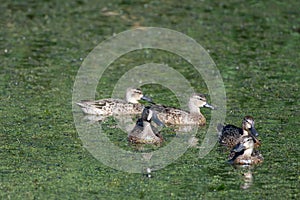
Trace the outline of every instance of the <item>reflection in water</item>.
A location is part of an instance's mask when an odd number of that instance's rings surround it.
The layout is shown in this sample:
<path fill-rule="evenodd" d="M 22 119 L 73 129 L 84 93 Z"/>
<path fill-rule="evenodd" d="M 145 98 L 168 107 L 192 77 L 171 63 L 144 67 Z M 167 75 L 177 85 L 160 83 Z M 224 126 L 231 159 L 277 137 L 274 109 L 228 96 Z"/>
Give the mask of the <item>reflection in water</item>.
<path fill-rule="evenodd" d="M 188 141 L 190 147 L 201 148 L 199 147 L 198 147 L 199 139 L 197 137 L 193 136 L 192 135 Z"/>
<path fill-rule="evenodd" d="M 160 148 L 165 149 L 165 153 L 175 152 L 184 149 L 186 150 L 191 147 L 196 148 L 200 148 L 199 144 L 199 140 L 196 136 L 199 126 L 197 125 L 185 125 L 164 127 L 158 126 L 154 123 L 152 123 L 155 127 L 157 129 L 167 138 L 165 142 L 161 145 L 141 144 L 130 144 L 131 152 L 140 153 L 139 163 L 141 163 L 141 171 L 146 177 L 151 178 L 152 176 L 152 171 L 154 171 L 161 168 L 161 163 L 157 162 L 157 160 L 161 160 L 164 165 L 165 159 L 158 156 L 158 151 Z M 110 118 L 101 116 L 91 115 L 82 115 L 83 123 L 90 124 L 98 123 L 107 122 L 110 124 L 108 128 L 117 128 L 121 129 L 124 133 L 124 140 L 127 136 L 129 132 L 130 133 L 134 127 L 136 123 L 137 115 L 119 115 L 113 116 L 113 124 Z M 173 151 L 166 151 L 166 146 L 170 146 L 169 148 L 173 149 Z M 173 156 L 171 155 L 165 154 L 169 160 Z M 121 138 L 123 134 L 122 132 Z"/>
<path fill-rule="evenodd" d="M 250 170 L 247 172 L 243 173 L 244 182 L 241 186 L 241 189 L 246 189 L 250 188 L 251 184 L 252 186 L 253 180 L 253 176 L 251 170 Z"/>
<path fill-rule="evenodd" d="M 184 126 L 183 125 L 179 126 L 170 126 L 164 129 L 159 130 L 168 134 L 174 134 L 174 137 L 180 141 L 182 145 L 186 146 L 186 150 L 190 147 L 198 148 L 198 143 L 199 139 L 195 137 L 197 132 L 198 126 L 196 125 L 188 125 Z M 149 178 L 152 177 L 151 172 L 156 169 L 161 167 L 155 166 L 154 167 L 151 161 L 154 150 L 160 148 L 159 146 L 139 144 L 133 144 L 135 145 L 131 145 L 134 149 L 139 151 L 143 151 L 142 156 L 143 154 L 142 158 L 144 163 L 143 172 L 144 175 Z M 162 149 L 163 148 L 171 141 L 169 140 L 170 141 L 166 141 L 166 143 L 162 145 Z M 162 127 L 158 127 L 156 128 L 160 128 Z"/>
<path fill-rule="evenodd" d="M 84 115 L 83 119 L 91 123 L 99 122 L 104 120 L 106 118 L 104 116 L 94 115 Z"/>
<path fill-rule="evenodd" d="M 137 116 L 135 115 L 115 115 L 114 118 L 117 122 L 117 127 L 115 128 L 119 128 L 127 133 L 128 133 L 133 129 L 135 125 L 135 121 L 133 120 L 131 120 Z M 102 122 L 112 116 L 91 115 L 83 115 L 83 119 L 88 122 L 91 123 Z"/>
<path fill-rule="evenodd" d="M 127 133 L 127 134 L 131 132 L 135 126 L 136 124 L 136 119 L 135 122 L 132 118 L 136 115 L 117 115 L 119 116 L 114 116 L 115 120 L 116 119 L 118 127 L 119 128 Z"/>
<path fill-rule="evenodd" d="M 235 165 L 234 168 L 239 171 L 241 172 L 242 176 L 243 182 L 240 187 L 242 189 L 248 189 L 252 186 L 253 182 L 253 176 L 252 171 L 253 167 L 249 165 Z"/>
<path fill-rule="evenodd" d="M 144 153 L 142 154 L 142 158 L 143 158 L 145 162 L 146 160 L 146 165 L 144 166 L 146 166 L 144 170 L 142 171 L 144 172 L 146 172 L 142 174 L 144 174 L 149 178 L 153 177 L 151 175 L 151 173 L 152 171 L 150 167 L 149 166 L 149 161 L 151 160 L 153 153 L 151 152 L 149 153 Z"/>
<path fill-rule="evenodd" d="M 199 140 L 196 136 L 197 131 L 199 127 L 198 125 L 182 125 L 178 126 L 170 126 L 174 131 L 175 134 L 176 132 L 176 137 L 179 137 L 183 139 L 183 141 L 185 141 L 189 147 L 199 148 L 198 146 Z"/>

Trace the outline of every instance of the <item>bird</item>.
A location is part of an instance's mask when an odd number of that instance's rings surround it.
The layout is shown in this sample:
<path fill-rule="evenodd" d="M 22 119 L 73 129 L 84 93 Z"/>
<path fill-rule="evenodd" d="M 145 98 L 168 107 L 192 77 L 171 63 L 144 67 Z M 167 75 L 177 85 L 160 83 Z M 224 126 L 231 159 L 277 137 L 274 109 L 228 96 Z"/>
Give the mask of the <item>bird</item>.
<path fill-rule="evenodd" d="M 218 130 L 219 142 L 221 145 L 226 146 L 230 148 L 234 147 L 237 143 L 239 143 L 241 137 L 244 136 L 251 136 L 255 144 L 255 148 L 261 145 L 261 142 L 257 139 L 258 133 L 255 128 L 254 125 L 254 120 L 252 116 L 245 116 L 242 122 L 242 128 L 236 127 L 238 126 L 230 125 L 230 124 L 225 126 L 221 124 L 218 124 L 217 129 Z"/>
<path fill-rule="evenodd" d="M 202 107 L 207 107 L 212 109 L 216 109 L 215 108 L 207 103 L 206 97 L 202 94 L 198 93 L 193 93 L 195 94 L 192 94 L 189 100 L 188 106 L 189 108 L 189 112 L 187 111 L 172 107 L 164 106 L 165 105 L 153 104 L 150 109 L 156 112 L 159 119 L 161 121 L 165 124 L 182 125 L 204 125 L 206 124 L 206 120 L 205 118 L 200 111 L 201 106 Z"/>
<path fill-rule="evenodd" d="M 152 120 L 160 126 L 164 126 L 164 124 L 159 120 L 158 119 L 155 113 L 151 110 L 149 106 L 148 106 L 144 108 L 142 113 L 141 118 L 138 119 L 135 126 L 132 131 L 128 134 L 128 140 L 130 143 L 139 144 L 161 144 L 164 140 L 162 135 L 157 131 L 155 127 L 151 125 Z"/>
<path fill-rule="evenodd" d="M 119 115 L 140 114 L 142 111 L 144 106 L 139 103 L 140 100 L 144 100 L 152 103 L 152 99 L 146 96 L 142 93 L 141 89 L 137 88 L 128 88 L 126 91 L 126 99 L 124 100 L 120 99 L 116 99 L 110 98 L 93 101 L 85 100 L 80 101 L 82 102 L 75 103 L 82 109 L 83 113 L 91 115 L 110 116 L 116 114 L 114 115 Z"/>
<path fill-rule="evenodd" d="M 231 164 L 246 165 L 250 165 L 255 164 L 262 163 L 264 159 L 263 157 L 258 150 L 254 151 L 254 142 L 252 137 L 250 136 L 243 136 L 237 144 L 232 148 L 231 153 L 229 157 L 230 158 L 228 162 Z"/>

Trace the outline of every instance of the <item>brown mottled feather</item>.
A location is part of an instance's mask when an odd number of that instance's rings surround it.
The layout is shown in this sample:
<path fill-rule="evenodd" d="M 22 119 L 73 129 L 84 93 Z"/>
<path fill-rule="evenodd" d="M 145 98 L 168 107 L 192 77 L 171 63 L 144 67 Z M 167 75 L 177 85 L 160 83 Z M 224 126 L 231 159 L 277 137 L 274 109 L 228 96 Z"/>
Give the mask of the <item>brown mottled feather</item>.
<path fill-rule="evenodd" d="M 111 98 L 98 100 L 95 101 L 83 100 L 77 104 L 82 110 L 85 114 L 110 116 L 114 114 L 118 115 L 137 114 L 141 113 L 143 109 L 142 105 L 137 102 L 140 100 L 144 97 L 140 89 L 128 88 L 126 92 L 126 100 L 116 99 Z"/>
<path fill-rule="evenodd" d="M 162 105 L 154 105 L 150 108 L 156 112 L 159 119 L 166 124 L 187 125 L 197 124 L 198 125 L 204 125 L 206 124 L 206 120 L 205 118 L 200 111 L 201 106 L 202 107 L 208 107 L 212 109 L 214 108 L 206 102 L 206 98 L 201 94 L 194 94 L 190 97 L 189 104 L 190 112 L 172 107 L 170 107 Z"/>
<path fill-rule="evenodd" d="M 253 122 L 251 126 L 253 126 L 254 129 L 254 122 L 253 117 L 249 116 L 246 116 L 243 121 L 242 126 L 242 128 L 232 125 L 228 125 L 224 126 L 220 124 L 219 124 L 217 128 L 219 136 L 219 143 L 224 146 L 231 148 L 240 142 L 240 138 L 243 136 L 252 136 L 253 139 L 256 147 L 260 146 L 260 141 L 254 136 L 253 135 L 247 127 L 246 123 L 250 123 L 247 121 L 249 121 Z"/>
<path fill-rule="evenodd" d="M 251 136 L 244 136 L 240 138 L 239 143 L 238 143 L 233 147 L 229 156 L 229 163 L 233 164 L 244 165 L 250 165 L 255 164 L 262 163 L 264 159 L 262 155 L 258 150 L 254 150 L 254 142 Z M 240 148 L 241 145 L 244 148 L 240 151 L 236 151 L 236 149 Z"/>

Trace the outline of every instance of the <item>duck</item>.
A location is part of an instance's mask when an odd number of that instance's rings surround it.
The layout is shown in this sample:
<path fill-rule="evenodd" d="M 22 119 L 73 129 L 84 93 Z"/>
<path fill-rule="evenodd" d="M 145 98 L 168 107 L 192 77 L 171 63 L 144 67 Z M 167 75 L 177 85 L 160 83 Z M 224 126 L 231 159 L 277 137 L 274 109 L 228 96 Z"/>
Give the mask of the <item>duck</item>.
<path fill-rule="evenodd" d="M 116 99 L 110 98 L 93 101 L 86 100 L 82 100 L 81 102 L 76 103 L 82 110 L 84 114 L 103 116 L 110 116 L 114 114 L 117 115 L 122 115 L 139 114 L 141 113 L 143 109 L 143 104 L 142 106 L 139 102 L 140 100 L 144 100 L 148 102 L 152 102 L 152 99 L 146 96 L 142 93 L 141 89 L 137 88 L 127 88 L 126 92 L 126 96 L 125 100 L 120 99 Z"/>
<path fill-rule="evenodd" d="M 157 117 L 155 113 L 151 110 L 149 106 L 148 106 L 144 108 L 142 113 L 141 118 L 138 119 L 135 126 L 131 132 L 129 132 L 128 136 L 128 140 L 130 143 L 139 144 L 161 144 L 164 140 L 163 136 L 160 133 L 155 127 L 151 125 L 152 120 L 159 126 L 164 126 L 163 122 L 160 121 Z"/>
<path fill-rule="evenodd" d="M 245 165 L 250 165 L 255 164 L 262 163 L 264 159 L 263 157 L 258 150 L 254 151 L 254 141 L 252 137 L 250 136 L 242 136 L 244 137 L 240 138 L 240 142 L 232 148 L 230 156 L 229 155 L 230 160 L 228 161 L 230 164 Z"/>
<path fill-rule="evenodd" d="M 165 124 L 172 125 L 204 125 L 206 124 L 206 120 L 202 113 L 200 112 L 200 108 L 205 107 L 212 109 L 216 109 L 214 107 L 207 103 L 207 101 L 206 97 L 202 94 L 198 93 L 193 93 L 195 94 L 192 94 L 189 100 L 188 106 L 189 108 L 189 112 L 187 111 L 172 107 L 170 107 L 162 105 L 155 104 L 151 106 L 151 109 L 157 113 L 157 118 Z"/>
<path fill-rule="evenodd" d="M 242 124 L 242 128 L 240 128 L 234 125 L 230 125 L 230 124 L 225 126 L 221 124 L 218 124 L 217 128 L 218 132 L 219 143 L 224 146 L 226 146 L 230 148 L 234 147 L 235 145 L 239 143 L 241 137 L 246 136 L 251 136 L 255 144 L 255 148 L 261 145 L 260 141 L 257 139 L 258 133 L 255 128 L 254 123 L 254 118 L 251 116 L 245 116 L 243 119 Z"/>

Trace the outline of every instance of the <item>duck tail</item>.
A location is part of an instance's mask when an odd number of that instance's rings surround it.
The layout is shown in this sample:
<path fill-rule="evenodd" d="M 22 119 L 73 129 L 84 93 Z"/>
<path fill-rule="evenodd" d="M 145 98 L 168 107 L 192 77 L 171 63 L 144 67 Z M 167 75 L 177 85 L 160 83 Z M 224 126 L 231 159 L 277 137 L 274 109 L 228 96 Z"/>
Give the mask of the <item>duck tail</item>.
<path fill-rule="evenodd" d="M 87 107 L 85 106 L 87 105 L 82 102 L 77 102 L 76 104 L 80 107 L 82 107 L 80 108 Z"/>

